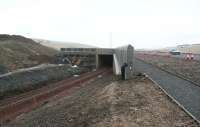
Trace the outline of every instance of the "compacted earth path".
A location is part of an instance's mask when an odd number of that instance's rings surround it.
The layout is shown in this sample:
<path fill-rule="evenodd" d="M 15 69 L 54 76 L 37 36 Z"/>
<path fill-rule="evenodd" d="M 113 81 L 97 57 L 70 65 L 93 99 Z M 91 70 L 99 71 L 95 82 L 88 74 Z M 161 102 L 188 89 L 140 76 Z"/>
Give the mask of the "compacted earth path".
<path fill-rule="evenodd" d="M 21 115 L 14 120 L 1 126 L 10 127 L 187 127 L 198 127 L 198 124 L 191 118 L 181 109 L 174 103 L 154 84 L 150 80 L 143 76 L 138 76 L 130 80 L 122 81 L 115 77 L 111 75 L 108 76 L 104 77 L 99 76 L 96 80 L 91 82 L 83 87 L 79 88 L 75 88 L 70 91 L 68 96 L 62 98 L 53 102 L 50 102 L 36 109 L 29 113 Z"/>

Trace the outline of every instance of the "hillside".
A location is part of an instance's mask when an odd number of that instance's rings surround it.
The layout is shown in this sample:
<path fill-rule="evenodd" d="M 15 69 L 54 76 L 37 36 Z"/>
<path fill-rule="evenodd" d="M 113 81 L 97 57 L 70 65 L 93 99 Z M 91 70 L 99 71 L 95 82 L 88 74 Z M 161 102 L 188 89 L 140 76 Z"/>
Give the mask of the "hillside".
<path fill-rule="evenodd" d="M 45 46 L 50 47 L 55 49 L 60 50 L 60 48 L 97 48 L 94 46 L 84 44 L 69 42 L 64 42 L 54 41 L 39 39 L 34 39 L 35 41 Z"/>
<path fill-rule="evenodd" d="M 0 37 L 0 74 L 3 73 L 21 68 L 24 68 L 34 66 L 43 63 L 48 63 L 52 58 L 58 51 L 57 51 L 53 49 L 42 45 L 37 43 L 33 40 L 22 36 L 16 35 L 11 35 L 1 34 Z"/>

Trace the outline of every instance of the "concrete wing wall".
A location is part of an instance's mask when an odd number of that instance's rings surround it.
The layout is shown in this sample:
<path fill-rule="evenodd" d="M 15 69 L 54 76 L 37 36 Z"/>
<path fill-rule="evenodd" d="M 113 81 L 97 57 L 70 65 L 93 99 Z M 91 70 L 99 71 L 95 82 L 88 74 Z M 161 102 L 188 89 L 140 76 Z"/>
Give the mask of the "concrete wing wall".
<path fill-rule="evenodd" d="M 120 75 L 121 74 L 121 70 L 119 62 L 117 58 L 116 54 L 113 54 L 113 71 L 116 75 Z"/>
<path fill-rule="evenodd" d="M 114 56 L 117 56 L 115 57 L 114 58 L 114 70 L 115 74 L 119 75 L 120 73 L 121 75 L 121 69 L 119 72 L 119 70 L 124 63 L 127 63 L 128 65 L 128 67 L 126 69 L 126 78 L 129 79 L 133 74 L 134 68 L 133 70 L 134 66 L 133 64 L 134 60 L 133 62 L 134 57 L 133 59 L 134 55 L 134 50 L 133 46 L 129 45 L 125 46 L 119 47 L 115 49 Z"/>

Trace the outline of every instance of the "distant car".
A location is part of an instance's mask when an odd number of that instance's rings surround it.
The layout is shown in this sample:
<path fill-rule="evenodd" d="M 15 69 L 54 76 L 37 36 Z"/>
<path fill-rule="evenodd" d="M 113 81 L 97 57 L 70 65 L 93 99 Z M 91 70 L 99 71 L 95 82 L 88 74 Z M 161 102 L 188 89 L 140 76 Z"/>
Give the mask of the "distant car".
<path fill-rule="evenodd" d="M 178 51 L 170 51 L 170 54 L 173 55 L 180 55 L 182 53 Z"/>

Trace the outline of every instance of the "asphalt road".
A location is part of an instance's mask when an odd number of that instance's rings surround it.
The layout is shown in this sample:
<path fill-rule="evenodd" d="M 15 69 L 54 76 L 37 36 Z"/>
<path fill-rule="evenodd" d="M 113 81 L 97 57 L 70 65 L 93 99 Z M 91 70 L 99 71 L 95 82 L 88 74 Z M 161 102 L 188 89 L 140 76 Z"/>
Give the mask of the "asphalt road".
<path fill-rule="evenodd" d="M 135 67 L 136 71 L 142 72 L 147 74 L 148 75 L 155 81 L 167 92 L 182 105 L 183 105 L 185 109 L 186 109 L 195 117 L 199 120 L 200 120 L 200 87 L 197 86 L 185 80 L 170 74 L 164 71 L 163 71 L 156 67 L 152 65 L 146 63 L 137 59 L 135 59 Z"/>

